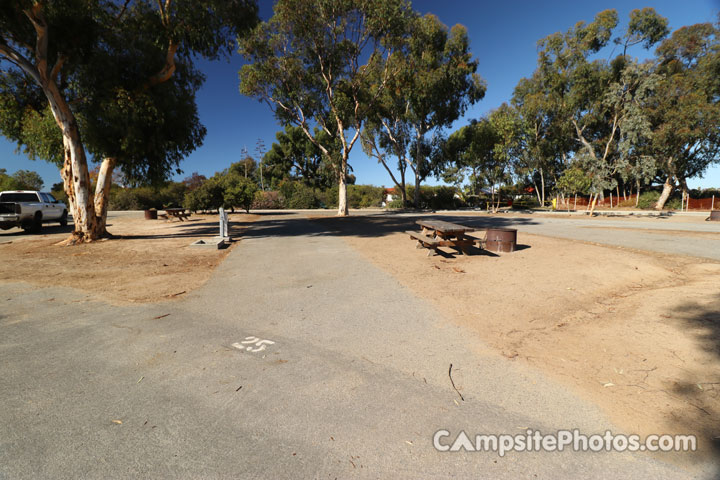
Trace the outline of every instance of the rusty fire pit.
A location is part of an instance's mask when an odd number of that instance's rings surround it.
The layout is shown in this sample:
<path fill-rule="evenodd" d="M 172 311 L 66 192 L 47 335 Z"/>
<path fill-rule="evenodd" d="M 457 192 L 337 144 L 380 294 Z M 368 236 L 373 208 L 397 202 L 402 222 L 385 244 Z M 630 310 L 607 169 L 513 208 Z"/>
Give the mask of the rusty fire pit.
<path fill-rule="evenodd" d="M 709 219 L 711 221 L 720 221 L 720 210 L 715 210 L 711 211 Z"/>
<path fill-rule="evenodd" d="M 497 252 L 514 252 L 517 244 L 517 229 L 497 228 L 492 228 L 487 230 L 486 242 L 485 246 L 486 250 Z"/>

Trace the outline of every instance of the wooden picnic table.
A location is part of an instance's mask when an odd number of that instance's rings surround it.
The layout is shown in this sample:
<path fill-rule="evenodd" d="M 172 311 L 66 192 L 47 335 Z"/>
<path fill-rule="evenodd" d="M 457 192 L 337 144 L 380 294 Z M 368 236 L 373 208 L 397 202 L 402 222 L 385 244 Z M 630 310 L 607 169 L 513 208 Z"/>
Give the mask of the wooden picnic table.
<path fill-rule="evenodd" d="M 170 216 L 171 217 L 177 218 L 182 221 L 190 216 L 190 213 L 186 213 L 186 208 L 166 208 L 165 210 L 167 218 L 171 220 Z"/>
<path fill-rule="evenodd" d="M 463 254 L 467 254 L 467 247 L 472 246 L 481 240 L 465 235 L 476 230 L 474 228 L 439 220 L 418 220 L 416 223 L 422 227 L 422 232 L 406 231 L 410 237 L 418 242 L 417 248 L 429 248 L 428 256 L 432 253 L 437 253 L 437 248 L 445 246 L 456 248 Z"/>

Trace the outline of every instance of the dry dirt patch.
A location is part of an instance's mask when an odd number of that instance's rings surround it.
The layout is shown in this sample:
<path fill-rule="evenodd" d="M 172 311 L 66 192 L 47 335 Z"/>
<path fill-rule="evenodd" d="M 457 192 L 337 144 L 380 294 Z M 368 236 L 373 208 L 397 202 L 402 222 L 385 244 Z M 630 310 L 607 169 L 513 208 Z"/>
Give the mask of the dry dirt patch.
<path fill-rule="evenodd" d="M 705 260 L 637 252 L 572 241 L 519 233 L 518 242 L 526 247 L 512 254 L 426 257 L 426 250 L 417 250 L 403 230 L 415 230 L 414 219 L 356 217 L 352 219 L 317 219 L 337 232 L 355 249 L 410 289 L 452 315 L 454 321 L 479 333 L 497 352 L 516 361 L 527 362 L 577 390 L 579 394 L 599 405 L 626 432 L 647 435 L 653 433 L 697 433 L 704 454 L 710 454 L 714 437 L 720 436 L 720 264 Z M 678 456 L 678 461 L 687 462 L 689 457 Z"/>
<path fill-rule="evenodd" d="M 0 243 L 0 264 L 7 266 L 0 271 L 0 281 L 24 281 L 35 285 L 73 287 L 99 296 L 113 303 L 132 302 L 154 302 L 178 297 L 203 285 L 232 248 L 217 250 L 191 248 L 189 243 L 218 234 L 218 215 L 194 215 L 186 222 L 155 220 L 150 221 L 135 217 L 123 216 L 109 219 L 108 230 L 119 238 L 69 247 L 55 245 L 68 236 L 68 232 L 52 227 L 45 228 L 48 234 L 33 236 L 2 235 L 1 239 L 12 243 Z M 238 236 L 256 216 L 235 214 L 230 216 L 232 236 Z"/>

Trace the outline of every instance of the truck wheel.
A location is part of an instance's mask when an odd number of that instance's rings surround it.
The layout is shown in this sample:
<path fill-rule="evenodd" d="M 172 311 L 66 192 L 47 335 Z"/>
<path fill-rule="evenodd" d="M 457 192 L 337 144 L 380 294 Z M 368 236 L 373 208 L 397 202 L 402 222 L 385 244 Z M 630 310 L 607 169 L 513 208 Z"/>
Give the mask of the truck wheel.
<path fill-rule="evenodd" d="M 42 229 L 42 213 L 40 212 L 36 212 L 33 220 L 31 226 L 31 232 L 34 233 L 39 233 Z"/>
<path fill-rule="evenodd" d="M 67 226 L 68 222 L 68 214 L 67 210 L 64 210 L 59 220 L 60 225 L 64 227 Z"/>

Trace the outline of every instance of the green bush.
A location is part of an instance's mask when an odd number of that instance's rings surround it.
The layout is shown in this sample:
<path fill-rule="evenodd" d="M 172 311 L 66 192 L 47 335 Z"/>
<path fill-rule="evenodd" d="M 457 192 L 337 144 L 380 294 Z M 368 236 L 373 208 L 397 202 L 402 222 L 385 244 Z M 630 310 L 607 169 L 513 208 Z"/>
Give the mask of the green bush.
<path fill-rule="evenodd" d="M 185 194 L 183 206 L 188 209 L 194 211 L 202 210 L 203 211 L 214 210 L 220 208 L 225 203 L 224 194 L 224 190 L 220 176 L 217 175 L 205 181 L 200 187 L 199 187 Z"/>
<path fill-rule="evenodd" d="M 69 204 L 67 195 L 62 187 L 61 188 L 52 190 L 51 193 L 55 199 L 69 207 Z"/>
<path fill-rule="evenodd" d="M 255 195 L 258 190 L 258 186 L 254 181 L 235 172 L 230 172 L 222 178 L 222 183 L 224 207 L 234 209 L 235 205 L 241 207 L 249 213 L 250 208 L 255 198 Z"/>
<path fill-rule="evenodd" d="M 350 208 L 357 208 L 380 207 L 383 200 L 383 188 L 370 185 L 348 185 L 348 204 Z"/>
<path fill-rule="evenodd" d="M 161 187 L 157 192 L 158 199 L 161 203 L 161 207 L 175 208 L 183 206 L 184 198 L 188 186 L 181 182 L 169 182 L 165 186 Z"/>
<path fill-rule="evenodd" d="M 298 181 L 285 180 L 279 184 L 279 192 L 283 199 L 283 204 L 284 208 L 293 209 L 309 209 L 318 208 L 321 202 L 314 189 Z"/>
<path fill-rule="evenodd" d="M 645 209 L 649 209 L 653 208 L 660 196 L 660 192 L 654 191 L 648 191 L 640 194 L 638 202 L 638 208 Z"/>
<path fill-rule="evenodd" d="M 660 191 L 649 191 L 641 194 L 638 203 L 638 208 L 645 209 L 653 209 L 660 196 Z M 681 194 L 676 192 L 668 199 L 664 206 L 664 209 L 671 210 L 680 210 L 682 206 L 682 199 Z"/>
<path fill-rule="evenodd" d="M 525 195 L 518 199 L 513 199 L 512 209 L 519 209 L 517 210 L 526 209 L 539 208 L 539 202 L 536 197 L 532 196 L 525 196 Z M 572 205 L 572 199 L 569 199 L 570 205 Z"/>
<path fill-rule="evenodd" d="M 393 209 L 402 209 L 403 205 L 402 198 L 394 198 L 388 205 L 387 203 L 387 207 Z"/>
<path fill-rule="evenodd" d="M 455 198 L 455 188 L 448 186 L 437 186 L 433 188 L 433 195 L 430 201 L 430 205 L 433 210 L 441 210 L 454 209 L 460 206 L 460 200 Z"/>

